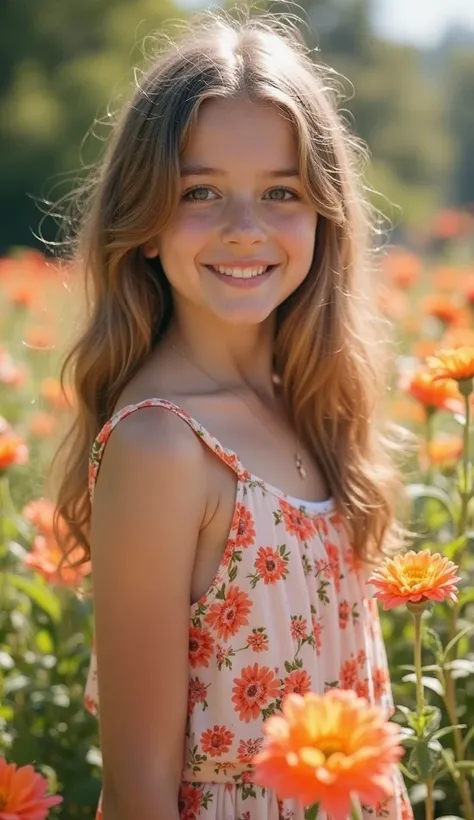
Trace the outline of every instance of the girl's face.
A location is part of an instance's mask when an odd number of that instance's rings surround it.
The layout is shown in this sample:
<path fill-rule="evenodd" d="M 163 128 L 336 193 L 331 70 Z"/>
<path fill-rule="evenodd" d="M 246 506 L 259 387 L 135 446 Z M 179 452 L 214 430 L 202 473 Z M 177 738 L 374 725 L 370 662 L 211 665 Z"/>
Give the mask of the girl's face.
<path fill-rule="evenodd" d="M 205 310 L 220 320 L 234 325 L 261 323 L 298 287 L 308 274 L 313 257 L 317 214 L 306 194 L 298 172 L 298 145 L 291 125 L 274 106 L 257 105 L 245 100 L 208 100 L 201 107 L 193 136 L 181 160 L 181 199 L 176 212 L 164 230 L 144 250 L 149 257 L 159 254 L 162 265 L 172 288 L 176 309 L 184 301 Z"/>

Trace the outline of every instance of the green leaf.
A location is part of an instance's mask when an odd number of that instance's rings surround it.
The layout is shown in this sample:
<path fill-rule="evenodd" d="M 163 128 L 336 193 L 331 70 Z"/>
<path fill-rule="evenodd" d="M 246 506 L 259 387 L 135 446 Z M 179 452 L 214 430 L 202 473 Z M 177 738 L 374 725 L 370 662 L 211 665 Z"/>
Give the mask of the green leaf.
<path fill-rule="evenodd" d="M 471 726 L 469 730 L 466 734 L 463 740 L 463 752 L 465 753 L 469 745 L 469 744 L 474 736 L 474 726 Z"/>
<path fill-rule="evenodd" d="M 433 691 L 441 697 L 445 696 L 444 689 L 440 681 L 436 678 L 429 676 L 422 676 L 422 682 L 423 686 Z M 406 675 L 402 677 L 403 682 L 412 682 L 416 683 L 416 674 L 412 673 Z"/>
<path fill-rule="evenodd" d="M 430 499 L 438 501 L 447 511 L 454 523 L 455 517 L 455 511 L 450 496 L 444 491 L 431 485 L 417 484 L 409 484 L 406 488 L 407 495 L 412 501 Z"/>
<path fill-rule="evenodd" d="M 319 809 L 319 804 L 317 803 L 312 806 L 306 809 L 305 810 L 305 815 L 304 813 L 305 820 L 317 820 L 317 817 Z"/>
<path fill-rule="evenodd" d="M 464 548 L 467 542 L 466 534 L 465 534 L 447 543 L 443 543 L 442 548 L 443 555 L 450 560 L 454 560 L 459 551 Z"/>
<path fill-rule="evenodd" d="M 439 729 L 433 733 L 430 737 L 431 740 L 438 740 L 442 737 L 452 732 L 457 728 L 461 729 L 466 728 L 466 724 L 458 724 L 453 726 L 445 727 Z"/>
<path fill-rule="evenodd" d="M 56 594 L 46 587 L 38 578 L 31 580 L 26 577 L 9 573 L 6 577 L 8 583 L 18 590 L 27 594 L 30 599 L 46 612 L 53 621 L 57 623 L 61 617 L 61 609 L 60 602 Z"/>
<path fill-rule="evenodd" d="M 474 673 L 474 660 L 470 660 L 465 658 L 457 658 L 452 661 L 445 663 L 444 668 L 449 670 L 455 673 L 452 675 L 453 679 L 464 677 L 468 677 L 470 675 Z"/>
<path fill-rule="evenodd" d="M 461 592 L 459 596 L 458 603 L 459 609 L 462 609 L 466 604 L 470 603 L 474 603 L 474 588 L 470 588 Z"/>
<path fill-rule="evenodd" d="M 411 754 L 411 760 L 419 774 L 421 780 L 426 781 L 429 776 L 430 776 L 432 767 L 432 756 L 427 742 L 423 739 L 419 739 Z"/>
<path fill-rule="evenodd" d="M 403 763 L 399 762 L 399 767 L 405 777 L 412 781 L 416 783 L 418 780 L 417 776 L 411 773 L 408 769 Z"/>
<path fill-rule="evenodd" d="M 443 656 L 444 654 L 443 660 L 446 661 L 449 653 L 463 636 L 469 634 L 474 631 L 474 624 L 470 624 L 462 629 L 447 645 L 444 650 Z"/>

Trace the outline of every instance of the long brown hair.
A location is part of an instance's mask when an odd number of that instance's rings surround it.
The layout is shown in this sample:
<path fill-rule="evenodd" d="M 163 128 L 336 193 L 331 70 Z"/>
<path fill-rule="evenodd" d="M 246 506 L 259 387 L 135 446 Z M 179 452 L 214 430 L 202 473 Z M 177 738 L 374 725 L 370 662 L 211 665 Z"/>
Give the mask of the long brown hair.
<path fill-rule="evenodd" d="M 84 561 L 90 558 L 89 534 L 91 511 L 87 482 L 90 448 L 102 425 L 109 419 L 122 391 L 165 332 L 173 313 L 171 290 L 160 262 L 146 260 L 141 247 L 161 230 L 173 213 L 179 198 L 179 159 L 191 136 L 202 101 L 218 97 L 242 97 L 274 104 L 293 125 L 298 138 L 301 175 L 319 216 L 312 269 L 299 288 L 278 308 L 274 354 L 290 419 L 300 436 L 321 464 L 338 507 L 349 525 L 354 549 L 361 558 L 393 548 L 401 539 L 395 518 L 395 504 L 401 484 L 390 455 L 385 426 L 385 325 L 376 312 L 372 291 L 374 218 L 363 191 L 362 172 L 367 153 L 339 115 L 334 75 L 312 60 L 293 24 L 268 14 L 235 19 L 222 12 L 207 12 L 195 18 L 178 41 L 169 40 L 136 85 L 132 98 L 123 110 L 84 205 L 77 238 L 76 257 L 85 274 L 88 311 L 85 327 L 64 361 L 60 376 L 64 385 L 70 373 L 77 400 L 74 422 L 56 455 L 62 471 L 57 498 L 57 517 L 64 519 L 70 531 L 70 543 L 84 547 Z"/>

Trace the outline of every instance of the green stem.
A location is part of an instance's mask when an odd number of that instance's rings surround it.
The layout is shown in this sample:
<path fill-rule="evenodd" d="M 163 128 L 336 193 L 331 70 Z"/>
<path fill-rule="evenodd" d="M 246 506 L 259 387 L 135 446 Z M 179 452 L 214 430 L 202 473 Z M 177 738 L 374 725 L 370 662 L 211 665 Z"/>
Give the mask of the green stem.
<path fill-rule="evenodd" d="M 422 677 L 422 654 L 421 631 L 421 625 L 422 611 L 412 611 L 414 622 L 415 633 L 414 650 L 414 660 L 416 679 L 416 696 L 417 714 L 420 715 L 424 707 L 424 695 Z"/>
<path fill-rule="evenodd" d="M 428 778 L 426 782 L 427 791 L 426 795 L 425 808 L 425 820 L 434 820 L 434 811 L 433 788 L 433 782 L 432 778 Z"/>
<path fill-rule="evenodd" d="M 470 423 L 471 419 L 470 394 L 464 394 L 465 406 L 465 420 L 463 430 L 463 488 L 461 494 L 461 508 L 460 517 L 458 523 L 458 530 L 457 535 L 460 536 L 464 534 L 467 526 L 467 518 L 468 506 L 472 493 L 469 483 L 470 463 Z"/>
<path fill-rule="evenodd" d="M 451 725 L 454 726 L 458 723 L 455 682 L 452 676 L 450 668 L 445 669 L 445 692 L 444 701 Z M 464 820 L 474 820 L 474 806 L 469 783 L 463 770 L 458 770 L 458 777 L 456 783 L 461 797 L 464 813 Z M 465 759 L 462 733 L 458 727 L 453 730 L 453 739 L 455 758 L 456 762 Z"/>
<path fill-rule="evenodd" d="M 433 439 L 433 429 L 435 412 L 431 408 L 427 408 L 426 413 L 426 423 L 425 434 L 426 448 L 427 468 L 425 476 L 425 484 L 432 484 L 432 471 L 433 473 L 430 451 L 430 446 Z"/>

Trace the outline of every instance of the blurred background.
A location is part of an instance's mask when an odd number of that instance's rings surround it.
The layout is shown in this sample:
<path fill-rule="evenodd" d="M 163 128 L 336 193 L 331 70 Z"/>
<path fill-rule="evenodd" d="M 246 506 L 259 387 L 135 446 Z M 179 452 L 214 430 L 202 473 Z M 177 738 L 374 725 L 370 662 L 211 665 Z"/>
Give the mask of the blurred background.
<path fill-rule="evenodd" d="M 374 203 L 389 216 L 397 230 L 424 230 L 437 214 L 441 231 L 454 227 L 440 211 L 470 208 L 474 199 L 474 6 L 470 0 L 302 0 L 293 11 L 307 21 L 305 35 L 311 46 L 319 45 L 319 57 L 346 77 L 347 110 L 356 131 L 368 144 L 374 158 L 368 184 L 380 193 Z M 78 173 L 99 156 L 108 129 L 95 123 L 105 120 L 109 106 L 114 110 L 133 87 L 132 65 L 142 62 L 142 39 L 168 19 L 186 16 L 203 5 L 195 0 L 116 0 L 41 0 L 3 0 L 0 15 L 0 254 L 17 245 L 40 246 L 34 235 L 38 233 L 41 216 L 37 201 L 56 201 L 67 192 Z M 48 219 L 40 227 L 47 239 L 54 238 L 55 224 Z M 290 9 L 290 5 L 273 4 L 271 9 Z"/>
<path fill-rule="evenodd" d="M 171 20 L 182 20 L 201 7 L 192 0 L 50 0 L 0 0 L 0 754 L 21 766 L 32 764 L 64 798 L 64 804 L 50 811 L 50 818 L 93 820 L 101 786 L 102 764 L 97 722 L 83 701 L 93 633 L 91 596 L 76 593 L 88 568 L 57 570 L 60 553 L 51 526 L 55 494 L 47 476 L 53 453 L 74 416 L 75 392 L 61 389 L 58 378 L 64 351 L 81 325 L 78 271 L 51 258 L 49 244 L 61 237 L 60 203 L 102 155 L 114 114 L 133 90 L 135 65 L 143 65 L 154 44 L 148 36 Z M 411 450 L 403 466 L 406 480 L 434 485 L 439 501 L 414 509 L 418 548 L 442 549 L 452 559 L 463 544 L 447 512 L 456 496 L 466 420 L 453 405 L 453 383 L 434 389 L 425 372 L 426 357 L 440 348 L 474 347 L 474 0 L 300 0 L 300 6 L 276 3 L 269 9 L 297 14 L 308 46 L 320 48 L 315 57 L 342 74 L 343 113 L 372 152 L 366 182 L 384 225 L 393 225 L 376 275 L 379 305 L 394 331 L 394 363 L 389 396 L 391 418 L 414 433 L 420 448 Z M 414 707 L 412 664 L 413 629 L 411 616 L 403 610 L 382 616 L 396 701 Z M 464 636 L 455 667 L 460 723 L 474 713 L 474 641 Z M 474 624 L 474 508 L 473 504 L 460 608 L 462 625 Z M 466 816 L 448 769 L 435 788 L 437 815 Z M 442 707 L 443 726 L 450 720 L 442 680 L 432 671 L 424 679 L 429 703 Z M 424 818 L 424 787 L 410 781 L 410 796 L 418 820 Z M 437 610 L 432 633 L 447 642 L 447 622 Z M 470 731 L 464 747 L 467 760 L 474 761 L 474 732 Z M 437 646 L 425 649 L 428 664 L 436 661 Z"/>

